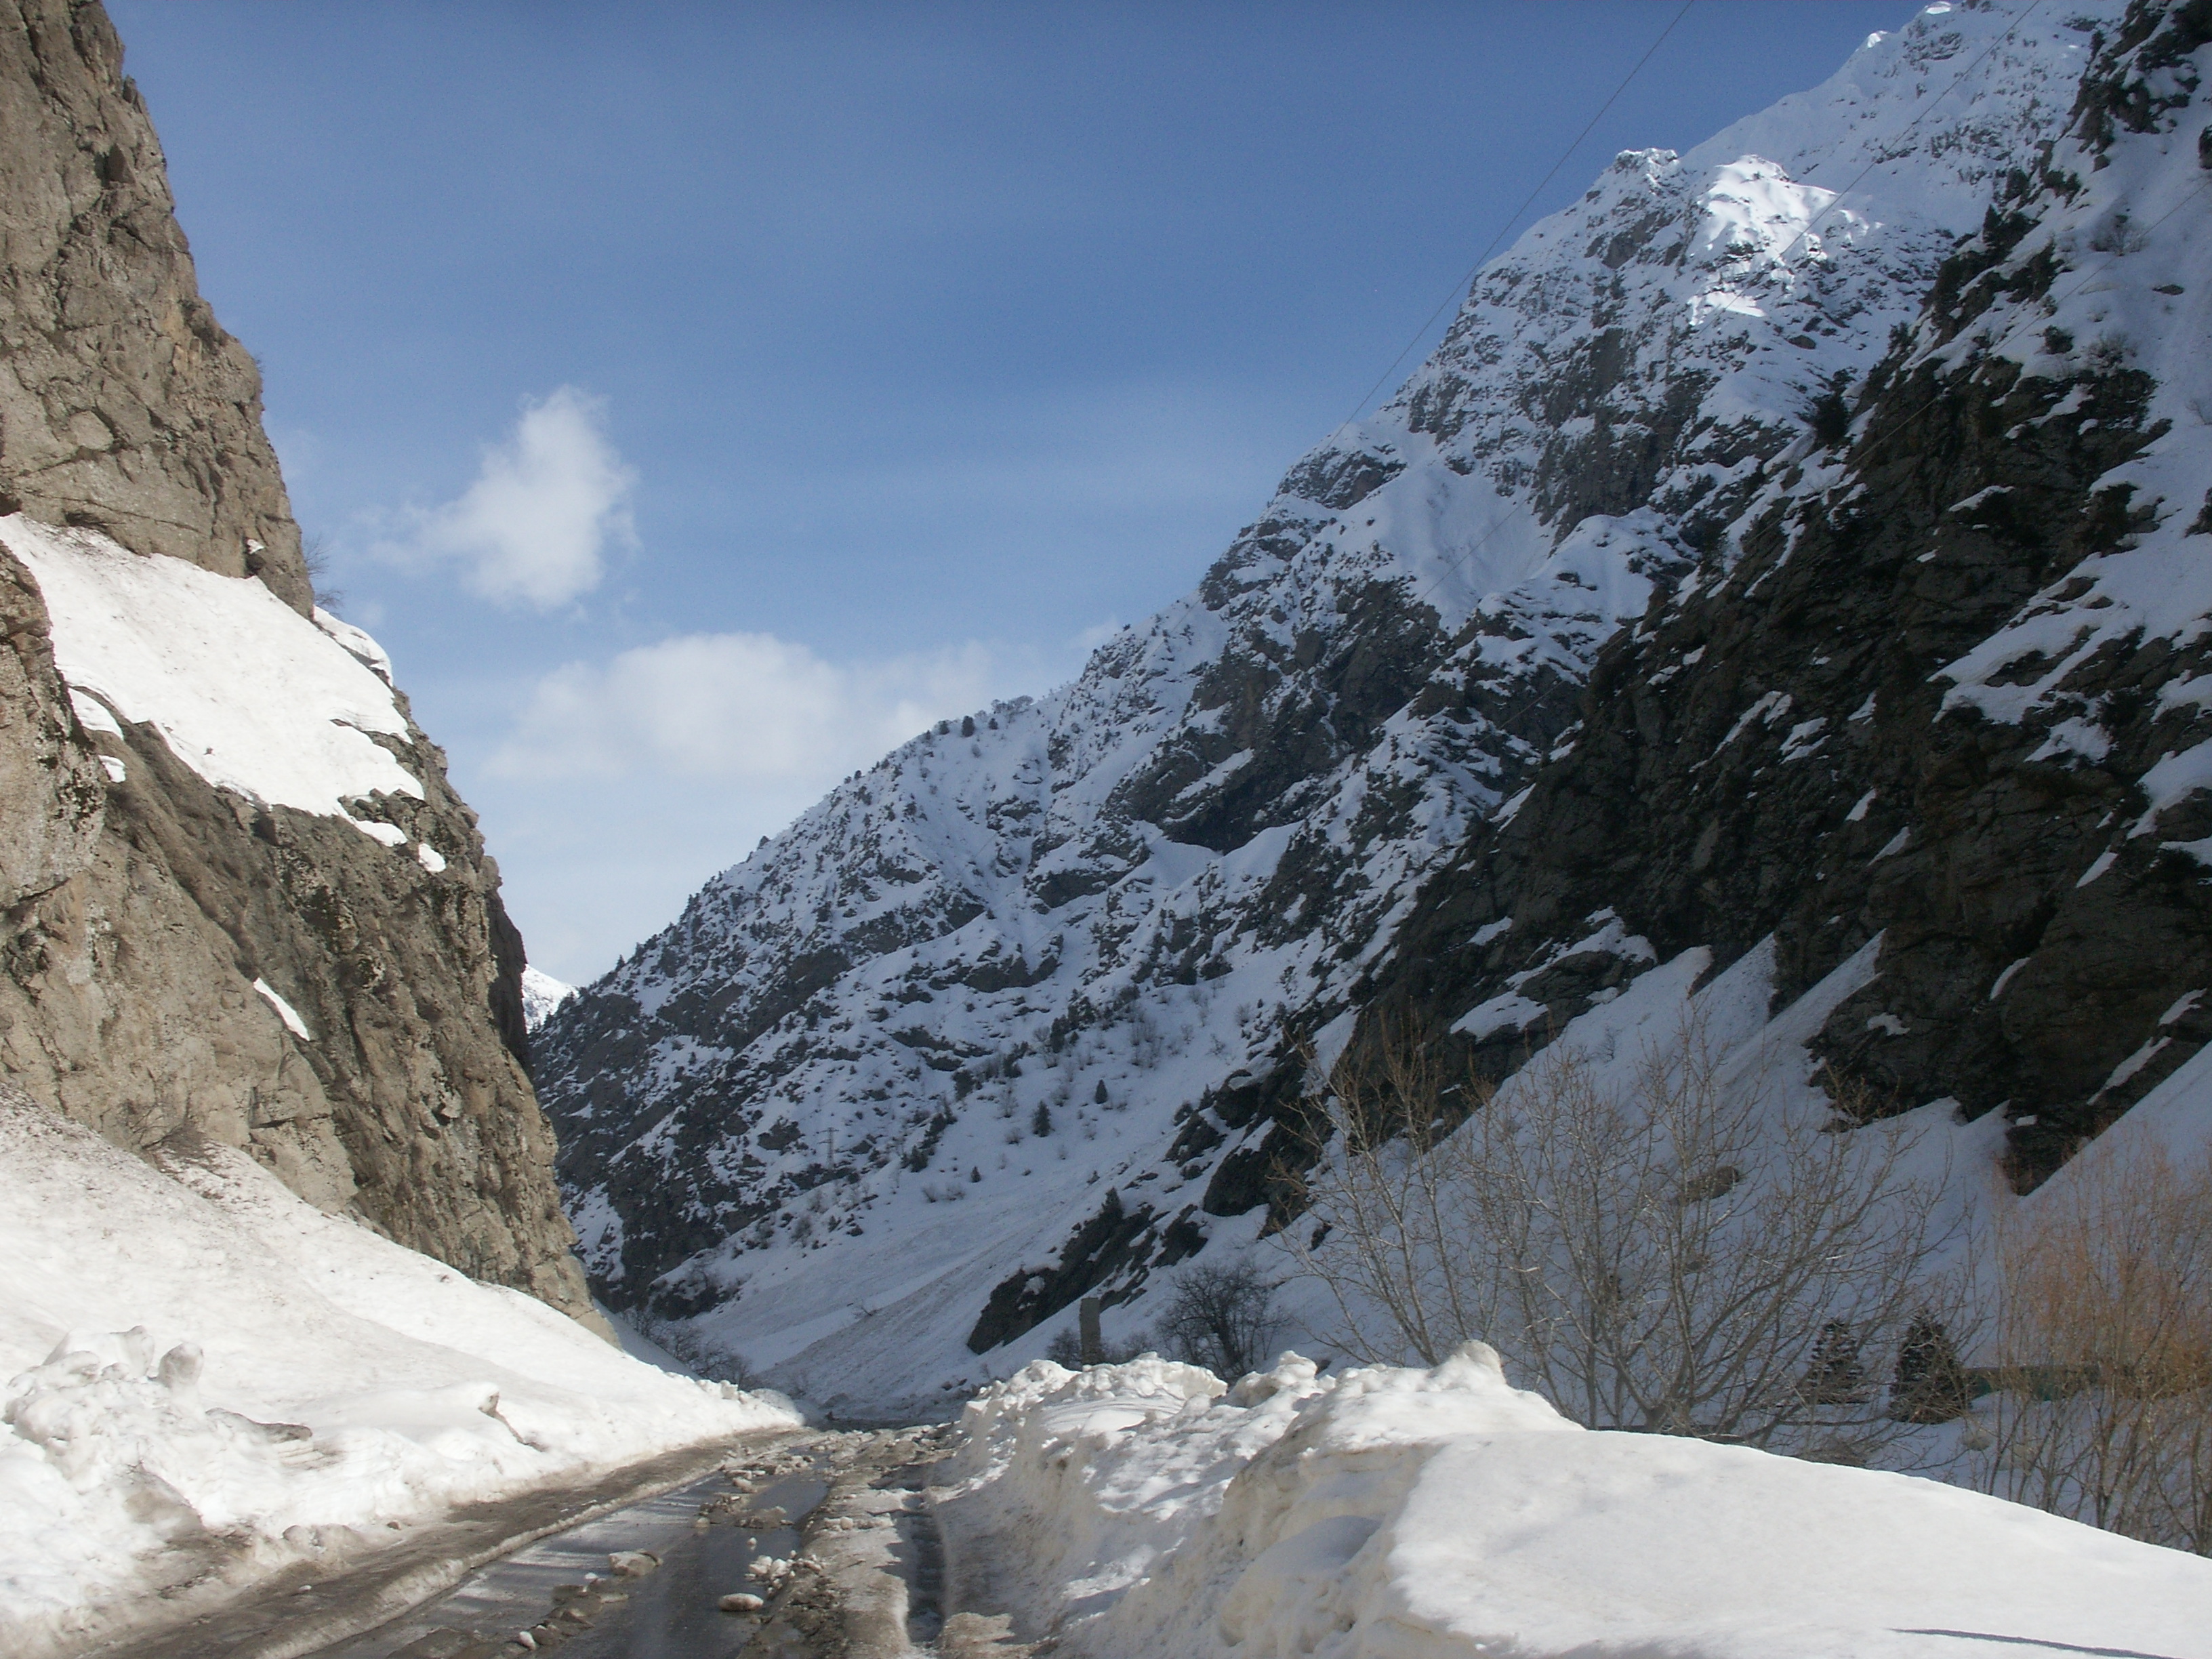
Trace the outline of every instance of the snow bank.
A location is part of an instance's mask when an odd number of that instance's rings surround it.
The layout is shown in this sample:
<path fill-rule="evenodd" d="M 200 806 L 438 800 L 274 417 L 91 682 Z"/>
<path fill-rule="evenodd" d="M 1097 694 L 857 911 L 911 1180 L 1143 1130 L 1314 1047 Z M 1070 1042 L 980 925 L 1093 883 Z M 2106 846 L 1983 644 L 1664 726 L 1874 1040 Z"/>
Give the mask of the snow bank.
<path fill-rule="evenodd" d="M 582 1479 L 669 1449 L 799 1421 L 782 1399 L 672 1376 L 635 1361 L 527 1295 L 483 1284 L 306 1204 L 240 1153 L 209 1145 L 155 1166 L 23 1100 L 0 1093 L 0 1650 L 23 1657 L 61 1650 L 169 1596 L 211 1597 L 305 1557 L 332 1562 L 393 1540 L 454 1504 Z"/>
<path fill-rule="evenodd" d="M 1040 1361 L 971 1401 L 951 1484 L 933 1494 L 947 1529 L 955 1586 L 994 1595 L 1026 1638 L 1057 1632 L 1061 1652 L 1107 1659 L 1161 1655 L 1460 1659 L 1476 1655 L 1711 1655 L 1712 1659 L 2016 1654 L 2023 1648 L 2191 1659 L 2212 1654 L 2212 1562 L 2117 1537 L 1996 1499 L 1904 1475 L 1820 1465 L 1682 1438 L 1582 1431 L 1506 1381 L 1491 1350 L 1473 1343 L 1433 1371 L 1373 1368 L 1324 1379 L 1295 1354 L 1226 1389 L 1211 1374 L 1153 1358 L 1074 1373 Z M 976 1565 L 988 1553 L 999 1565 L 986 1584 Z"/>
<path fill-rule="evenodd" d="M 333 618 L 321 625 L 299 616 L 257 580 L 226 578 L 175 558 L 135 556 L 94 531 L 47 526 L 18 514 L 0 517 L 0 540 L 34 575 L 52 617 L 53 648 L 60 672 L 76 692 L 97 697 L 125 721 L 153 724 L 175 756 L 210 783 L 263 802 L 358 822 L 349 805 L 380 793 L 422 798 L 422 786 L 375 737 L 407 738 L 407 725 L 388 680 L 388 661 L 368 635 Z"/>

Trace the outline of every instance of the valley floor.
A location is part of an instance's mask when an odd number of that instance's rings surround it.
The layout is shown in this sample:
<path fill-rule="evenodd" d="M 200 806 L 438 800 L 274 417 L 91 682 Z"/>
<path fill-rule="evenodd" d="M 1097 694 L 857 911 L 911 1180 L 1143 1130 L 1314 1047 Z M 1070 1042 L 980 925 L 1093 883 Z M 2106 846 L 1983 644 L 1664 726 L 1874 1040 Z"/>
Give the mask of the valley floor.
<path fill-rule="evenodd" d="M 1674 1437 L 1583 1431 L 1507 1382 L 1489 1352 L 1475 1344 L 1432 1370 L 1371 1367 L 1328 1377 L 1293 1354 L 1234 1383 L 1157 1356 L 1073 1372 L 1042 1361 L 970 1401 L 957 1427 L 762 1429 L 712 1454 L 681 1454 L 596 1487 L 476 1506 L 327 1581 L 304 1565 L 191 1627 L 89 1650 L 173 1659 L 513 1659 L 558 1648 L 574 1659 L 1022 1659 L 1044 1652 L 1085 1659 L 1436 1658 L 1662 1652 L 1711 1658 L 2017 1659 L 2021 1650 L 2145 1659 L 2211 1659 L 2212 1561 L 2130 1540 L 1926 1479 L 1806 1462 Z"/>

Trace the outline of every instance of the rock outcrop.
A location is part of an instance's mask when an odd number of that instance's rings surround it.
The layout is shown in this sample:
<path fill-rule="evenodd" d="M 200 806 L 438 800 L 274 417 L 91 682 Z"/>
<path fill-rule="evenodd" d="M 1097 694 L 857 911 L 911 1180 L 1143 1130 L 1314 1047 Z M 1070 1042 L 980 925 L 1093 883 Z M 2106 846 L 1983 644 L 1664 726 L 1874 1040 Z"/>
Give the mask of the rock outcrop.
<path fill-rule="evenodd" d="M 1937 274 L 1923 314 L 1855 390 L 1832 439 L 1780 468 L 1692 579 L 1600 653 L 1574 732 L 1510 819 L 1483 824 L 1425 889 L 1382 973 L 1363 1042 L 1407 1021 L 1456 1042 L 1493 1075 L 1658 961 L 1704 946 L 1717 972 L 1771 938 L 1778 1010 L 1879 940 L 1874 975 L 1826 1016 L 1812 1052 L 1883 1112 L 1951 1098 L 1967 1119 L 2003 1114 L 2006 1173 L 2023 1190 L 2041 1180 L 2212 1041 L 2212 495 L 2203 343 L 2212 318 L 2212 264 L 2199 249 L 2212 139 L 2200 86 L 2212 38 L 2205 7 L 2136 4 L 2083 77 L 2069 131 L 2022 168 Z"/>
<path fill-rule="evenodd" d="M 259 370 L 199 295 L 185 239 L 176 221 L 161 150 L 138 89 L 121 74 L 123 48 L 101 7 L 76 0 L 10 0 L 0 9 L 0 512 L 25 511 L 46 522 L 101 527 L 134 550 L 182 558 L 227 575 L 256 575 L 303 615 L 312 604 L 309 581 L 276 458 L 261 428 Z"/>
<path fill-rule="evenodd" d="M 552 1139 L 530 1086 L 520 988 L 524 955 L 474 822 L 367 636 L 315 611 L 276 459 L 261 428 L 258 373 L 199 299 L 152 128 L 98 5 L 29 0 L 0 11 L 0 1068 L 33 1097 L 131 1149 L 190 1132 L 248 1150 L 304 1196 L 478 1277 L 520 1287 L 595 1325 L 551 1176 Z M 275 650 L 302 676 L 276 696 L 254 678 Z"/>

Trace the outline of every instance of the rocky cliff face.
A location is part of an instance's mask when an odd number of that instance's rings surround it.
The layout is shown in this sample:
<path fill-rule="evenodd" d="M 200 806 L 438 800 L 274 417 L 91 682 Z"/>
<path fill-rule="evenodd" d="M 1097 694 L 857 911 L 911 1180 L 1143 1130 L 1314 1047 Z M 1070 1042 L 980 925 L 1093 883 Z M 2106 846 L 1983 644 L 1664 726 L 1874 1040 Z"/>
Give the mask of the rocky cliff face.
<path fill-rule="evenodd" d="M 181 558 L 228 575 L 255 575 L 303 614 L 313 603 L 299 540 L 274 455 L 260 428 L 260 377 L 251 356 L 219 325 L 198 291 L 185 240 L 175 220 L 162 154 L 139 92 L 121 73 L 123 48 L 100 6 L 60 0 L 12 0 L 0 9 L 0 511 L 25 511 L 45 522 L 103 527 L 134 550 Z"/>
<path fill-rule="evenodd" d="M 593 1321 L 551 1179 L 552 1140 L 529 1086 L 520 996 L 521 943 L 499 906 L 497 870 L 372 641 L 313 609 L 296 531 L 260 420 L 258 374 L 199 299 L 151 126 L 97 4 L 32 2 L 0 9 L 0 1067 L 33 1097 L 132 1149 L 190 1130 L 247 1150 L 314 1203 L 360 1216 L 400 1242 Z"/>
<path fill-rule="evenodd" d="M 1586 691 L 1628 624 L 1716 599 L 1716 572 L 1743 568 L 1752 518 L 1839 465 L 1834 445 L 1873 387 L 1911 377 L 1895 345 L 2008 182 L 2016 160 L 2060 133 L 2108 4 L 2047 18 L 2027 8 L 1938 6 L 1857 54 L 1834 79 L 1683 155 L 1633 152 L 1481 274 L 1444 343 L 1389 404 L 1304 460 L 1189 598 L 1103 647 L 1073 685 L 939 727 L 843 785 L 788 831 L 702 890 L 678 923 L 554 1014 L 540 1033 L 541 1088 L 564 1138 L 563 1170 L 598 1284 L 675 1340 L 745 1358 L 818 1395 L 890 1401 L 1029 1356 L 1094 1288 L 1126 1326 L 1191 1255 L 1243 1249 L 1267 1222 L 1273 1169 L 1297 1152 L 1297 1041 L 1343 1042 L 1357 1006 L 1419 953 L 1459 951 L 1458 920 L 1435 922 L 1495 831 L 1591 742 Z M 2090 469 L 2130 441 L 2100 424 L 2069 465 Z"/>
<path fill-rule="evenodd" d="M 1946 258 L 1920 317 L 1851 393 L 1832 439 L 1778 471 L 1679 589 L 1599 654 L 1573 734 L 1512 814 L 1481 826 L 1425 890 L 1384 975 L 1377 1014 L 1451 1031 L 1493 1073 L 1660 962 L 1702 946 L 1719 969 L 1771 940 L 1773 1006 L 1783 1008 L 1875 945 L 1872 974 L 1825 1017 L 1811 1051 L 1889 1110 L 1949 1097 L 1967 1119 L 2003 1115 L 2006 1172 L 2027 1188 L 2197 1054 L 2212 1032 L 2202 1000 L 2212 980 L 2212 496 L 2203 344 L 2212 314 L 2212 263 L 2201 249 L 2212 147 L 2200 87 L 2212 40 L 2212 9 L 2135 6 L 2083 78 L 2064 137 L 2022 161 L 1977 234 Z"/>

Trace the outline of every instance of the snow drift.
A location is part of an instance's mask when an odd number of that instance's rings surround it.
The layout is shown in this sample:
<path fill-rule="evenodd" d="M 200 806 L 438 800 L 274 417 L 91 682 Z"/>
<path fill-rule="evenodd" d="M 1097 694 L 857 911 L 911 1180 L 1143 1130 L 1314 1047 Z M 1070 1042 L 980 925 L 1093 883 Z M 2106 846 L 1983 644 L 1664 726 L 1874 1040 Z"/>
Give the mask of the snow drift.
<path fill-rule="evenodd" d="M 678 1376 L 633 1360 L 533 1297 L 465 1275 L 300 1200 L 244 1154 L 193 1136 L 141 1160 L 7 1091 L 0 1093 L 0 1373 L 10 1378 L 0 1390 L 0 1648 L 28 1659 L 155 1615 L 169 1618 L 305 1557 L 337 1565 L 461 1504 L 589 1477 L 669 1449 L 799 1421 L 782 1398 Z"/>
<path fill-rule="evenodd" d="M 2212 1564 L 1911 1476 L 1814 1464 L 1691 1439 L 1581 1431 L 1508 1382 L 1489 1348 L 1473 1343 L 1433 1370 L 1366 1368 L 1326 1378 L 1294 1354 L 1236 1384 L 1152 1357 L 1073 1374 L 1042 1360 L 977 1397 L 963 1418 L 968 1442 L 933 1501 L 947 1528 L 955 1594 L 982 1552 L 1000 1557 L 993 1582 L 1026 1640 L 1057 1634 L 1060 1651 L 1101 1659 L 1302 1655 L 1332 1659 L 1469 1659 L 1475 1655 L 1691 1655 L 1729 1659 L 2089 1652 L 2185 1659 L 2212 1655 Z"/>

